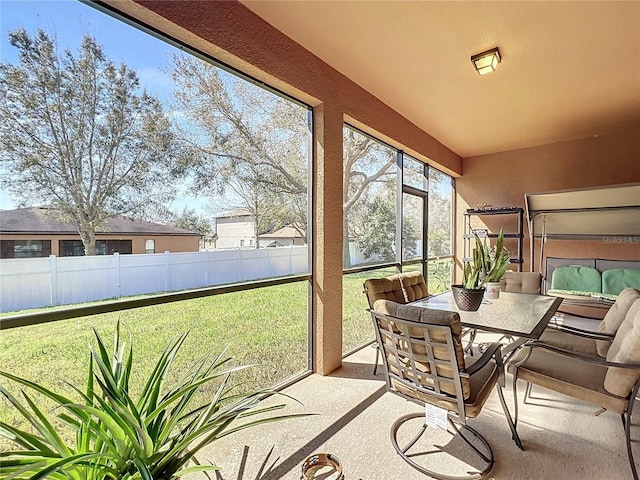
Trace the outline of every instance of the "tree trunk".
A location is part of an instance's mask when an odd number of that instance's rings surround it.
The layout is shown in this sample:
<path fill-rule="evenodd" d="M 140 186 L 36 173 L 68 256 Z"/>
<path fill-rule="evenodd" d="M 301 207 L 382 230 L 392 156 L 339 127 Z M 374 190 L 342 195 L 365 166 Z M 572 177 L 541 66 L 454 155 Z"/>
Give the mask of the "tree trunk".
<path fill-rule="evenodd" d="M 81 228 L 79 232 L 82 241 L 85 249 L 85 256 L 92 256 L 96 255 L 96 243 L 95 232 L 89 228 Z"/>
<path fill-rule="evenodd" d="M 351 267 L 351 262 L 349 246 L 349 238 L 348 219 L 346 213 L 343 216 L 343 269 Z"/>
<path fill-rule="evenodd" d="M 260 230 L 259 223 L 260 223 L 258 215 L 257 214 L 253 217 L 255 218 L 254 225 L 255 246 L 255 250 L 260 248 L 259 244 L 260 242 Z M 257 208 L 256 211 L 257 213 Z"/>

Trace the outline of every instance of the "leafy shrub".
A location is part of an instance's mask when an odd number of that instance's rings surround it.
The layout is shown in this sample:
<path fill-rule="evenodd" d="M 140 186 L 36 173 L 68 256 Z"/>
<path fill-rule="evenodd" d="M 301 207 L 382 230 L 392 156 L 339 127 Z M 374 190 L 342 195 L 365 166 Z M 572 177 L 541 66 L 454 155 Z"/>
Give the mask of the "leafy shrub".
<path fill-rule="evenodd" d="M 272 415 L 271 412 L 284 408 L 284 404 L 259 407 L 260 399 L 277 392 L 263 389 L 240 394 L 229 382 L 232 374 L 251 366 L 231 367 L 225 349 L 217 355 L 212 351 L 202 357 L 172 386 L 164 385 L 167 374 L 188 333 L 184 333 L 168 343 L 136 400 L 129 395 L 129 382 L 133 366 L 133 345 L 128 347 L 121 341 L 118 323 L 115 332 L 113 353 L 109 354 L 101 337 L 95 329 L 96 347 L 90 346 L 90 360 L 85 391 L 72 385 L 80 400 L 75 401 L 33 382 L 1 370 L 0 375 L 55 402 L 56 418 L 74 432 L 75 442 L 64 441 L 59 430 L 24 389 L 21 393 L 25 400 L 18 399 L 1 385 L 0 391 L 33 428 L 31 432 L 0 422 L 0 434 L 16 445 L 17 449 L 2 453 L 2 478 L 33 479 L 45 478 L 67 480 L 119 479 L 167 480 L 196 471 L 210 471 L 218 468 L 213 465 L 202 465 L 194 458 L 199 450 L 213 441 L 233 433 L 259 424 L 303 416 L 307 414 Z M 219 382 L 211 402 L 197 405 L 194 398 L 203 385 Z"/>

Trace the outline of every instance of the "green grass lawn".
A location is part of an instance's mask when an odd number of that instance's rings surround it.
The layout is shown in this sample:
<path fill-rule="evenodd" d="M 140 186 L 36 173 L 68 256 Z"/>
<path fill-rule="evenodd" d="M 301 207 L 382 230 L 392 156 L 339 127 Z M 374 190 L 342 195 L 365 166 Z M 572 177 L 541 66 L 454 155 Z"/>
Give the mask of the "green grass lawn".
<path fill-rule="evenodd" d="M 172 338 L 188 330 L 189 335 L 176 361 L 173 378 L 178 377 L 193 361 L 212 349 L 218 351 L 229 345 L 228 353 L 236 365 L 255 364 L 259 366 L 235 374 L 235 383 L 245 383 L 249 389 L 270 387 L 306 370 L 308 354 L 307 342 L 308 282 L 302 282 L 122 311 L 5 330 L 0 333 L 0 369 L 39 383 L 69 396 L 74 395 L 68 383 L 82 388 L 85 384 L 89 359 L 89 343 L 94 343 L 93 326 L 110 346 L 116 323 L 120 321 L 122 337 L 129 337 L 134 347 L 134 367 L 131 382 L 133 392 L 140 389 L 165 346 Z M 372 336 L 361 279 L 345 279 L 353 288 L 344 287 L 354 295 L 352 325 L 345 328 L 345 349 L 350 349 Z M 0 402 L 0 420 L 13 425 L 21 425 L 21 419 L 3 398 Z M 16 394 L 18 389 L 2 378 L 0 383 Z"/>
<path fill-rule="evenodd" d="M 120 320 L 122 337 L 130 337 L 134 347 L 134 366 L 131 382 L 133 392 L 139 391 L 168 341 L 188 329 L 189 335 L 177 359 L 172 376 L 177 377 L 195 360 L 211 350 L 219 351 L 229 345 L 228 352 L 236 365 L 258 364 L 258 367 L 245 370 L 237 375 L 234 383 L 246 382 L 248 389 L 269 387 L 307 369 L 307 282 L 301 282 L 166 304 L 6 330 L 0 333 L 0 369 L 39 383 L 67 395 L 73 395 L 68 383 L 81 387 L 85 386 L 89 356 L 88 343 L 95 341 L 91 326 L 95 327 L 105 341 L 111 345 L 116 322 Z M 0 420 L 16 426 L 20 420 L 4 399 L 0 405 Z M 1 384 L 16 393 L 17 389 L 3 379 Z"/>
<path fill-rule="evenodd" d="M 374 338 L 374 334 L 371 317 L 366 310 L 369 308 L 367 299 L 364 293 L 363 284 L 366 279 L 371 278 L 377 278 L 392 275 L 396 272 L 394 267 L 388 269 L 378 270 L 354 274 L 345 275 L 343 278 L 343 352 L 345 353 L 353 349 Z"/>
<path fill-rule="evenodd" d="M 69 383 L 82 389 L 85 384 L 89 359 L 88 344 L 94 342 L 93 326 L 110 346 L 116 323 L 120 321 L 122 337 L 129 338 L 134 347 L 134 365 L 131 382 L 133 393 L 140 389 L 165 346 L 172 338 L 186 331 L 190 333 L 176 361 L 172 379 L 178 377 L 193 361 L 211 350 L 219 351 L 229 345 L 228 353 L 236 365 L 254 364 L 259 365 L 236 374 L 235 383 L 245 383 L 247 390 L 270 387 L 307 370 L 308 347 L 308 282 L 300 282 L 165 304 L 0 331 L 0 369 L 39 383 L 69 396 L 73 395 Z M 393 274 L 394 268 L 344 276 L 343 285 L 343 353 L 373 339 L 373 330 L 362 285 L 365 279 Z M 15 426 L 20 425 L 20 418 L 3 398 L 0 402 L 0 420 Z M 3 379 L 1 384 L 16 394 L 18 389 Z"/>

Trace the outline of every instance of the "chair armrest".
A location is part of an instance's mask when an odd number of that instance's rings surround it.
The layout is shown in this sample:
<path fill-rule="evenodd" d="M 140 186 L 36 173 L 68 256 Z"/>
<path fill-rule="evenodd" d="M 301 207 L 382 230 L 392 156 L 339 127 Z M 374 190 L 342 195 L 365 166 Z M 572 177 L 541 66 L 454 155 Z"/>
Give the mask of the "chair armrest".
<path fill-rule="evenodd" d="M 548 296 L 562 298 L 562 304 L 569 306 L 574 306 L 595 307 L 601 309 L 608 309 L 613 305 L 614 301 L 600 296 L 572 295 L 556 293 L 550 290 L 546 292 Z"/>
<path fill-rule="evenodd" d="M 609 367 L 625 368 L 627 369 L 640 370 L 640 364 L 623 363 L 615 362 L 610 362 L 603 358 L 598 356 L 593 356 L 578 352 L 570 351 L 554 346 L 536 340 L 526 344 L 526 346 L 532 349 L 537 348 L 541 348 L 552 351 L 561 355 L 581 360 L 586 362 Z"/>
<path fill-rule="evenodd" d="M 589 338 L 596 340 L 600 340 L 611 341 L 615 338 L 615 334 L 600 332 L 596 332 L 592 330 L 587 330 L 567 325 L 553 324 L 549 324 L 548 328 L 564 332 L 568 334 Z"/>
<path fill-rule="evenodd" d="M 501 344 L 496 342 L 497 343 L 491 343 L 484 352 L 481 357 L 469 367 L 464 370 L 471 376 L 485 366 L 491 359 L 495 359 L 497 363 L 499 358 L 499 364 L 502 365 Z"/>
<path fill-rule="evenodd" d="M 601 319 L 595 317 L 574 312 L 575 311 L 567 312 L 561 310 L 562 304 L 561 304 L 556 311 L 553 318 L 558 317 L 562 319 L 568 318 L 566 317 L 573 318 L 584 319 L 597 321 L 601 321 Z"/>

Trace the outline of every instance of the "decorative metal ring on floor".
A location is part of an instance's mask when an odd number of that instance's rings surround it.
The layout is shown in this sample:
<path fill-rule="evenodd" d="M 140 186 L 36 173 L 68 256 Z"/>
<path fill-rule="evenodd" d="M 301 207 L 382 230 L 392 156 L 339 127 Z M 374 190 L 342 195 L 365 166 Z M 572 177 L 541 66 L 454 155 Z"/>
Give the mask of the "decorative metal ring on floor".
<path fill-rule="evenodd" d="M 335 455 L 323 453 L 318 453 L 309 457 L 303 462 L 302 469 L 302 474 L 299 480 L 311 480 L 315 479 L 330 480 L 344 480 L 341 463 Z"/>
<path fill-rule="evenodd" d="M 391 440 L 394 447 L 403 460 L 419 471 L 434 478 L 442 480 L 473 480 L 483 478 L 492 470 L 494 463 L 494 456 L 491 448 L 484 438 L 476 431 L 467 425 L 457 426 L 449 417 L 449 424 L 455 432 L 447 431 L 452 438 L 459 436 L 469 448 L 464 449 L 478 462 L 485 468 L 478 468 L 474 471 L 465 471 L 466 475 L 449 475 L 431 470 L 425 466 L 418 463 L 413 459 L 422 456 L 427 456 L 435 452 L 410 452 L 411 448 L 422 438 L 429 428 L 424 421 L 425 414 L 422 412 L 404 415 L 394 422 L 391 429 Z M 398 432 L 403 425 L 409 421 L 418 418 L 422 419 L 421 425 L 417 434 L 411 438 L 404 447 L 400 446 L 398 440 Z M 444 452 L 445 449 L 436 446 L 438 452 Z M 474 440 L 479 446 L 474 445 Z"/>

